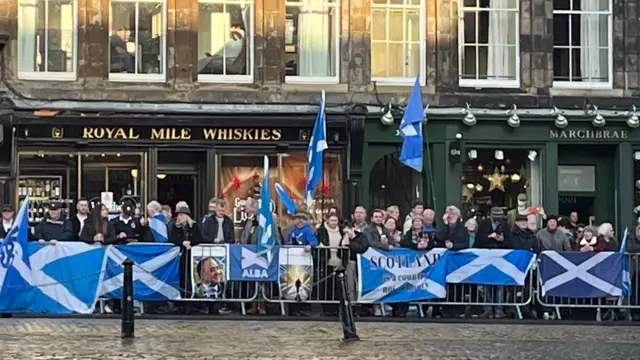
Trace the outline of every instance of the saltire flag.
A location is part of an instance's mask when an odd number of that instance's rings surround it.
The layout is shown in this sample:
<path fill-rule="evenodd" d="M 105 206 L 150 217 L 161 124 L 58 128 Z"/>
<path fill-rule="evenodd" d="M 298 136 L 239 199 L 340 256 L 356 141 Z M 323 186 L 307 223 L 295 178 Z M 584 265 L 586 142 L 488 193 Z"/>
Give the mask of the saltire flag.
<path fill-rule="evenodd" d="M 28 240 L 29 223 L 28 218 L 28 209 L 29 197 L 27 196 L 23 201 L 14 223 L 0 244 L 0 308 L 5 309 L 12 308 L 16 305 L 13 301 L 19 301 L 18 293 L 22 295 L 27 294 L 32 282 L 31 266 L 29 257 Z"/>
<path fill-rule="evenodd" d="M 120 299 L 122 295 L 124 272 L 123 262 L 128 258 L 133 261 L 133 277 L 134 299 L 142 301 L 156 301 L 180 299 L 179 282 L 179 264 L 180 248 L 167 244 L 131 244 L 110 246 L 106 250 L 106 265 L 104 279 L 102 283 L 101 295 L 108 298 Z"/>
<path fill-rule="evenodd" d="M 447 283 L 462 283 L 492 285 L 501 285 L 524 286 L 526 278 L 535 261 L 535 255 L 531 252 L 523 250 L 489 249 L 466 249 L 458 251 L 448 251 L 449 255 L 446 263 Z"/>
<path fill-rule="evenodd" d="M 155 242 L 160 243 L 168 243 L 167 225 L 168 221 L 162 212 L 156 212 L 149 220 L 149 226 L 152 232 Z"/>
<path fill-rule="evenodd" d="M 274 187 L 284 206 L 290 214 L 294 214 L 295 212 L 296 207 L 295 203 L 291 198 L 284 188 L 278 183 L 275 183 Z"/>
<path fill-rule="evenodd" d="M 326 129 L 325 92 L 323 89 L 322 95 L 312 135 L 308 146 L 307 155 L 308 161 L 305 192 L 305 197 L 307 206 L 311 206 L 313 199 L 316 186 L 321 182 L 323 175 L 323 153 L 328 147 L 326 139 Z"/>
<path fill-rule="evenodd" d="M 623 265 L 625 256 L 619 252 L 588 252 L 566 251 L 561 252 L 553 251 L 543 251 L 540 255 L 540 265 L 539 269 L 542 288 L 542 296 L 549 296 L 579 298 L 593 298 L 613 296 L 623 296 Z"/>
<path fill-rule="evenodd" d="M 629 296 L 631 293 L 631 285 L 630 268 L 629 259 L 626 255 L 626 246 L 628 235 L 628 228 L 625 228 L 623 239 L 621 243 L 620 252 L 623 257 L 622 262 L 622 291 L 623 289 L 622 295 L 619 299 L 618 304 L 622 305 L 624 296 Z"/>
<path fill-rule="evenodd" d="M 422 98 L 420 86 L 420 80 L 418 75 L 408 101 L 400 126 L 400 133 L 403 138 L 403 142 L 400 154 L 400 161 L 404 164 L 414 169 L 419 172 L 422 172 L 423 166 L 423 141 L 422 122 L 424 118 L 424 109 L 422 103 Z"/>
<path fill-rule="evenodd" d="M 269 161 L 268 156 L 264 155 L 264 168 L 263 177 L 260 195 L 260 204 L 258 220 L 258 232 L 257 236 L 258 240 L 257 247 L 258 253 L 266 255 L 268 264 L 270 264 L 273 258 L 273 254 L 272 250 L 275 244 L 275 234 L 273 220 L 273 216 L 271 212 L 271 192 L 269 174 Z"/>

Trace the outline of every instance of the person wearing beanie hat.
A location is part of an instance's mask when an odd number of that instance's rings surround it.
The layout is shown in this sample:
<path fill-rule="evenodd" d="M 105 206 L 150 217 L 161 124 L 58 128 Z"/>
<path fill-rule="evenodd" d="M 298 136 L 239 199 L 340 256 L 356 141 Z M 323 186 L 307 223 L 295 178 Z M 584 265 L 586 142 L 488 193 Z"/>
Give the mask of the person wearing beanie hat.
<path fill-rule="evenodd" d="M 308 221 L 309 217 L 305 210 L 300 208 L 297 208 L 292 216 L 293 218 L 293 226 L 287 235 L 284 240 L 284 245 L 293 245 L 304 246 L 306 251 L 310 252 L 312 248 L 318 245 L 318 241 L 312 228 Z"/>
<path fill-rule="evenodd" d="M 571 251 L 571 245 L 569 239 L 564 232 L 558 229 L 558 217 L 553 215 L 547 215 L 547 223 L 546 227 L 540 230 L 536 235 L 540 243 L 540 251 L 552 250 L 553 251 Z"/>
<path fill-rule="evenodd" d="M 534 232 L 528 228 L 528 216 L 519 214 L 514 219 L 514 227 L 512 228 L 511 239 L 511 248 L 516 249 L 520 249 L 530 251 L 536 254 L 540 252 L 540 247 L 539 242 Z"/>

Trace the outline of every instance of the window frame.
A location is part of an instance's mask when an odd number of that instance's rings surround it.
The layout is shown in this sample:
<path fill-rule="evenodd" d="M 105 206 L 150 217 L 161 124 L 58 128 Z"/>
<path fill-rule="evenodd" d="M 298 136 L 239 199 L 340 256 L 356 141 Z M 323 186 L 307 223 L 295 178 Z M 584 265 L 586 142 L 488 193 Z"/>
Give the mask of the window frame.
<path fill-rule="evenodd" d="M 143 3 L 156 3 L 161 2 L 163 7 L 162 15 L 163 27 L 163 34 L 161 44 L 162 66 L 162 72 L 158 74 L 149 74 L 139 73 L 135 74 L 125 73 L 111 73 L 110 40 L 111 33 L 107 29 L 108 43 L 107 47 L 109 50 L 107 55 L 108 73 L 108 81 L 113 82 L 129 82 L 133 83 L 137 82 L 150 83 L 161 83 L 166 82 L 167 74 L 167 38 L 168 34 L 167 17 L 167 0 L 109 0 L 109 24 L 112 20 L 112 3 L 132 3 L 136 4 Z M 135 34 L 136 32 L 136 46 L 138 46 L 138 38 L 139 10 L 137 10 L 138 14 L 135 19 L 136 25 Z"/>
<path fill-rule="evenodd" d="M 487 88 L 516 88 L 520 87 L 521 75 L 520 42 L 521 31 L 520 26 L 520 0 L 516 1 L 516 6 L 515 10 L 509 9 L 505 9 L 493 10 L 489 8 L 483 8 L 476 6 L 464 6 L 464 1 L 460 0 L 458 12 L 458 87 L 464 87 Z M 511 80 L 478 79 L 479 75 L 478 66 L 478 56 L 476 51 L 476 79 L 462 79 L 463 69 L 463 54 L 465 46 L 464 37 L 464 31 L 465 27 L 464 20 L 464 12 L 471 12 L 477 14 L 484 12 L 489 13 L 493 11 L 515 12 L 516 16 L 515 27 L 517 32 L 515 46 L 515 79 Z M 478 23 L 476 20 L 476 40 L 478 37 Z M 479 48 L 477 40 L 475 44 L 477 50 Z M 487 41 L 487 49 L 489 44 Z"/>
<path fill-rule="evenodd" d="M 332 61 L 334 62 L 335 76 L 285 76 L 285 83 L 290 84 L 338 84 L 340 75 L 340 61 L 341 31 L 341 4 L 340 0 L 335 0 L 333 3 L 328 0 L 323 0 L 327 7 L 330 8 L 335 9 L 335 16 L 333 16 L 333 22 L 332 26 L 335 31 L 334 37 L 335 47 Z M 287 6 L 292 6 L 302 7 L 309 2 L 309 0 L 295 1 L 285 0 L 285 15 Z M 286 21 L 284 25 L 286 27 Z"/>
<path fill-rule="evenodd" d="M 420 72 L 419 70 L 420 85 L 425 87 L 426 83 L 426 35 L 426 0 L 420 0 L 420 5 L 407 5 L 406 2 L 410 0 L 404 0 L 405 4 L 400 5 L 394 4 L 376 4 L 371 0 L 371 6 L 370 17 L 373 18 L 373 9 L 380 9 L 388 10 L 399 9 L 404 11 L 419 8 L 419 14 L 420 22 L 419 26 L 420 48 Z M 372 76 L 370 80 L 378 85 L 399 86 L 408 86 L 413 85 L 415 81 L 415 77 L 402 77 L 392 76 L 388 77 Z M 388 40 L 382 41 L 373 41 L 373 21 L 371 21 L 370 40 L 370 49 L 372 49 L 374 42 L 388 44 Z M 373 74 L 373 61 L 370 61 L 370 70 Z M 403 44 L 406 43 L 405 34 L 403 34 Z"/>
<path fill-rule="evenodd" d="M 255 42 L 255 12 L 256 0 L 197 0 L 198 10 L 201 3 L 209 4 L 230 5 L 249 5 L 249 22 L 248 27 L 250 30 L 250 39 L 246 46 L 250 47 L 248 55 L 250 66 L 247 66 L 247 75 L 210 74 L 197 74 L 197 82 L 202 83 L 220 83 L 249 84 L 254 82 L 255 54 L 255 50 L 254 46 Z M 196 35 L 198 38 L 200 34 L 200 25 L 198 20 Z M 197 54 L 196 56 L 196 66 L 197 64 Z"/>
<path fill-rule="evenodd" d="M 78 47 L 78 0 L 73 0 L 73 38 L 72 55 L 73 71 L 65 72 L 55 72 L 45 71 L 41 72 L 35 71 L 20 71 L 21 50 L 19 50 L 21 37 L 20 35 L 21 21 L 22 17 L 20 14 L 21 3 L 26 2 L 25 0 L 18 0 L 17 5 L 18 7 L 17 12 L 17 58 L 18 62 L 17 67 L 17 78 L 20 80 L 56 81 L 73 81 L 77 80 L 77 71 L 78 63 L 77 59 Z M 45 3 L 45 12 L 48 11 L 48 4 L 50 0 L 43 0 Z M 46 39 L 49 30 L 47 27 L 44 34 Z M 45 39 L 45 54 L 48 46 Z M 47 12 L 46 17 L 48 19 L 49 15 Z"/>
<path fill-rule="evenodd" d="M 607 56 L 608 68 L 607 74 L 608 78 L 607 82 L 566 81 L 559 81 L 553 80 L 552 84 L 552 88 L 561 89 L 613 89 L 613 49 L 614 45 L 613 26 L 613 0 L 608 0 L 608 11 L 594 11 L 572 10 L 559 10 L 553 9 L 553 15 L 561 15 L 565 14 L 570 16 L 573 15 L 590 14 L 607 15 L 607 38 L 609 39 Z M 569 55 L 571 60 L 572 53 L 572 49 L 581 49 L 581 46 L 575 46 L 570 44 L 565 47 L 560 47 L 569 49 Z M 569 73 L 571 78 L 573 68 L 570 60 L 569 63 Z M 553 44 L 554 51 L 558 47 Z M 573 3 L 573 0 L 570 0 L 570 7 Z M 555 28 L 554 30 L 554 38 L 555 36 Z"/>

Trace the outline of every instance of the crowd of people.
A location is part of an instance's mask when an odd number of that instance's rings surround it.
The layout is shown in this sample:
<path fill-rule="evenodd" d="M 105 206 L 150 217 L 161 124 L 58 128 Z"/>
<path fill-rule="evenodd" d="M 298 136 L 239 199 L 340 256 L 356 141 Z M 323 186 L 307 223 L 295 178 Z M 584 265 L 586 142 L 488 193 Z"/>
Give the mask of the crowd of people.
<path fill-rule="evenodd" d="M 582 225 L 574 211 L 567 218 L 548 215 L 541 209 L 535 213 L 517 214 L 510 225 L 502 208 L 492 207 L 486 217 L 474 216 L 463 221 L 457 206 L 447 206 L 438 223 L 435 210 L 426 208 L 421 201 L 415 201 L 409 214 L 402 218 L 398 206 L 372 210 L 369 214 L 363 206 L 357 206 L 351 214 L 342 217 L 338 208 L 330 208 L 321 224 L 312 224 L 306 209 L 301 208 L 289 215 L 288 226 L 276 225 L 275 239 L 278 244 L 302 246 L 314 255 L 315 268 L 314 281 L 327 278 L 338 266 L 345 266 L 348 291 L 352 302 L 357 298 L 357 255 L 371 248 L 387 251 L 397 247 L 419 250 L 427 250 L 439 247 L 454 250 L 473 248 L 486 249 L 521 249 L 539 253 L 546 250 L 591 252 L 620 250 L 620 239 L 610 223 L 603 223 L 596 227 Z M 199 244 L 256 244 L 258 231 L 258 201 L 249 197 L 245 203 L 243 220 L 237 237 L 235 225 L 227 213 L 227 203 L 221 199 L 210 199 L 207 215 L 194 221 L 188 204 L 179 201 L 174 210 L 153 200 L 146 207 L 147 217 L 134 217 L 135 205 L 129 200 L 123 200 L 121 214 L 109 221 L 107 208 L 99 205 L 90 210 L 87 199 L 77 201 L 75 216 L 64 220 L 56 203 L 50 205 L 47 218 L 37 225 L 30 240 L 55 245 L 57 241 L 81 241 L 89 243 L 124 244 L 131 242 L 152 242 L 156 240 L 147 220 L 162 211 L 167 219 L 167 240 L 182 248 L 180 286 L 183 296 L 190 297 L 190 273 L 187 255 L 190 248 Z M 434 316 L 469 316 L 501 318 L 507 316 L 501 305 L 484 307 L 472 315 L 466 307 L 451 311 L 450 307 L 432 307 L 429 312 Z M 384 306 L 358 306 L 357 313 L 361 315 L 381 315 L 387 308 L 393 316 L 405 316 L 410 309 L 407 304 L 396 304 L 388 308 Z M 485 286 L 473 289 L 483 301 L 493 304 L 504 302 L 506 294 L 500 286 Z M 179 307 L 179 311 L 188 312 L 225 314 L 232 311 L 233 304 L 218 304 L 214 307 L 196 305 Z M 330 279 L 330 285 L 316 286 L 313 291 L 325 300 L 336 300 L 335 289 L 337 285 L 335 279 Z M 627 251 L 633 253 L 640 252 L 640 223 L 627 240 Z M 14 210 L 5 205 L 2 209 L 3 232 L 10 230 L 14 217 Z M 264 314 L 268 312 L 263 302 L 250 303 L 249 314 Z M 146 312 L 167 311 L 162 304 L 147 307 Z M 324 306 L 321 311 L 334 312 L 336 307 Z M 274 224 L 280 224 L 273 213 Z M 176 306 L 169 306 L 172 312 Z"/>

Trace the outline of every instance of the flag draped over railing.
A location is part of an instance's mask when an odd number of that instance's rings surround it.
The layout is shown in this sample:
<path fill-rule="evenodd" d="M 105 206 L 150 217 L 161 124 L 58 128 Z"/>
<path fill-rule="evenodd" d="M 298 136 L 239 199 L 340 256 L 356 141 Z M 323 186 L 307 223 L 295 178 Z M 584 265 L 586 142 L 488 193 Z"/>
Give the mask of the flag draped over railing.
<path fill-rule="evenodd" d="M 422 172 L 423 166 L 423 141 L 422 122 L 424 118 L 424 109 L 422 103 L 422 98 L 419 77 L 417 77 L 405 110 L 400 127 L 400 133 L 403 138 L 403 142 L 400 154 L 400 161 L 404 164 L 414 169 L 419 172 Z"/>
<path fill-rule="evenodd" d="M 275 244 L 273 217 L 271 210 L 271 192 L 269 174 L 269 160 L 267 156 L 264 156 L 264 168 L 262 184 L 260 195 L 260 205 L 258 219 L 258 239 L 257 248 L 259 253 L 266 254 L 268 263 L 271 263 L 273 256 L 272 250 Z"/>
<path fill-rule="evenodd" d="M 307 206 L 310 206 L 313 200 L 315 189 L 322 179 L 323 175 L 323 153 L 328 147 L 326 139 L 326 128 L 325 93 L 323 89 L 321 99 L 312 135 L 308 146 L 307 155 L 308 161 L 305 192 L 305 198 Z"/>
<path fill-rule="evenodd" d="M 162 243 L 168 243 L 167 224 L 168 222 L 166 218 L 163 213 L 159 212 L 153 215 L 149 220 L 149 226 L 152 232 L 155 242 Z"/>

